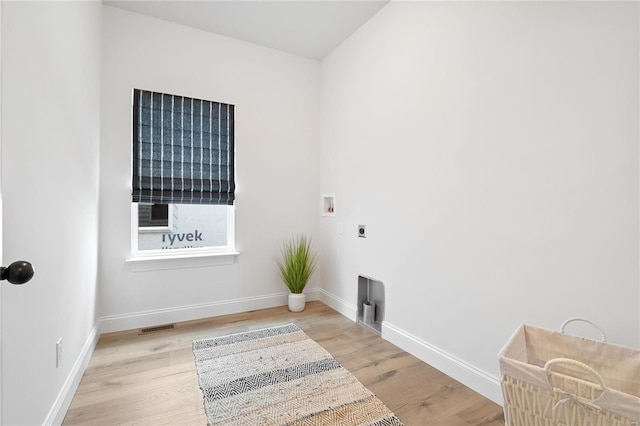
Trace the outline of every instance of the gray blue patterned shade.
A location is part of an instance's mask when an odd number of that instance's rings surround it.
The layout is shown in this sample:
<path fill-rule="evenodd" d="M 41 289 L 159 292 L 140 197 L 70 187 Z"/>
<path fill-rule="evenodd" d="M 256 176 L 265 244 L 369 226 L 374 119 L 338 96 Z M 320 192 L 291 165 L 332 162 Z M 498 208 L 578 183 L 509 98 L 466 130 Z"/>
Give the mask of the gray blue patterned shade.
<path fill-rule="evenodd" d="M 134 89 L 133 116 L 133 202 L 164 204 L 207 204 L 232 205 L 234 200 L 234 105 Z"/>

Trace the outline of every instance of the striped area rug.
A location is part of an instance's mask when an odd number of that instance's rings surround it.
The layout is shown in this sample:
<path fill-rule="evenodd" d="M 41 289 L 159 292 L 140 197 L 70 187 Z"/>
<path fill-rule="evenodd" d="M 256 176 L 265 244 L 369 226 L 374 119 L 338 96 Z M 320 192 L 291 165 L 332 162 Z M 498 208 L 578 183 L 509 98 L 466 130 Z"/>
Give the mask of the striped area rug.
<path fill-rule="evenodd" d="M 325 350 L 294 324 L 281 326 L 208 339 L 193 341 L 193 349 L 200 386 L 204 395 L 204 405 L 209 425 L 297 425 L 334 425 L 349 426 L 354 425 L 399 426 L 403 425 L 388 408 L 343 367 Z"/>

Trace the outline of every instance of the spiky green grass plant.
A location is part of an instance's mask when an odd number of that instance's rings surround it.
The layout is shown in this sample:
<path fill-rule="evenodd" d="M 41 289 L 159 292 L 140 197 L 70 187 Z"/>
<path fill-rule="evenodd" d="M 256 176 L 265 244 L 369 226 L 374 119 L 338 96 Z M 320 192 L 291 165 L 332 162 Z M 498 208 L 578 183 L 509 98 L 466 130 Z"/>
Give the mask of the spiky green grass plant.
<path fill-rule="evenodd" d="M 304 235 L 300 235 L 283 244 L 282 250 L 280 258 L 276 258 L 276 262 L 278 266 L 282 280 L 289 289 L 291 293 L 297 294 L 302 293 L 311 275 L 315 269 L 317 260 L 317 255 L 311 251 L 311 240 Z"/>

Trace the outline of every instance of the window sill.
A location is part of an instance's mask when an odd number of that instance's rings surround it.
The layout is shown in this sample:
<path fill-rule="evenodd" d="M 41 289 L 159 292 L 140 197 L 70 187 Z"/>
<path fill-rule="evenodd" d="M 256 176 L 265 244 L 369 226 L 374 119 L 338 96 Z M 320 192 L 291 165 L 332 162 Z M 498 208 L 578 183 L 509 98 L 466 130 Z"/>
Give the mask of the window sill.
<path fill-rule="evenodd" d="M 139 255 L 130 257 L 125 260 L 126 264 L 130 265 L 131 270 L 135 272 L 198 267 L 215 266 L 230 265 L 234 263 L 236 258 L 241 253 L 235 252 L 213 253 L 195 253 L 191 254 L 144 256 Z"/>

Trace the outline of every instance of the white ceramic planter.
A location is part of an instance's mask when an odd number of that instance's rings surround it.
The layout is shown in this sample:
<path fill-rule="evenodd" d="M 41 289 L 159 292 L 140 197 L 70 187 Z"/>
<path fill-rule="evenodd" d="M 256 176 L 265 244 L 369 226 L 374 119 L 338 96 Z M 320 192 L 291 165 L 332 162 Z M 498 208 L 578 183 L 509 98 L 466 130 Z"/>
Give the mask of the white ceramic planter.
<path fill-rule="evenodd" d="M 305 308 L 306 298 L 304 293 L 296 294 L 290 293 L 288 297 L 288 307 L 291 312 L 302 312 Z"/>

